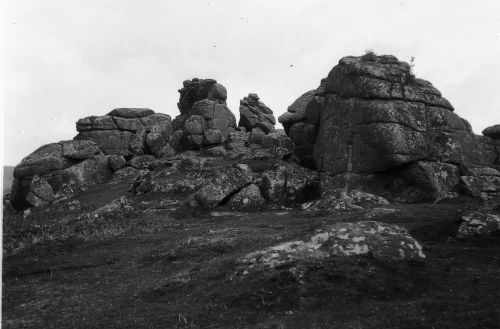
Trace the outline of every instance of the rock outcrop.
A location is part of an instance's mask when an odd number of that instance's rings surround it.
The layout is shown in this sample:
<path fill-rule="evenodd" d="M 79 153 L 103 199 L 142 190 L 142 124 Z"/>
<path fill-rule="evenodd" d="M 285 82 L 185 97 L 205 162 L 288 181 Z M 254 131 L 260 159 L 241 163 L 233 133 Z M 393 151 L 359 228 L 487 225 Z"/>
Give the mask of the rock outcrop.
<path fill-rule="evenodd" d="M 103 182 L 111 176 L 111 170 L 109 166 L 107 157 L 102 153 L 95 142 L 82 140 L 72 140 L 44 145 L 23 159 L 14 169 L 14 180 L 11 195 L 11 201 L 14 207 L 19 210 L 32 206 L 44 205 L 53 201 L 56 194 L 64 190 L 66 186 L 71 186 L 71 189 L 83 187 Z"/>
<path fill-rule="evenodd" d="M 349 56 L 341 59 L 328 75 L 322 93 L 311 92 L 300 97 L 280 119 L 290 137 L 299 145 L 306 145 L 309 150 L 314 145 L 313 159 L 316 168 L 332 177 L 336 187 L 359 188 L 399 201 L 435 200 L 461 191 L 460 179 L 464 176 L 471 176 L 470 180 L 480 183 L 480 172 L 486 169 L 500 167 L 499 154 L 494 140 L 486 136 L 475 135 L 468 122 L 454 113 L 452 106 L 430 82 L 417 78 L 413 75 L 409 64 L 400 61 L 394 56 L 367 56 L 355 57 Z M 310 124 L 319 123 L 317 137 L 307 131 L 315 130 L 310 126 L 306 113 L 317 113 L 321 107 L 320 115 L 311 115 Z M 302 163 L 307 165 L 307 156 L 298 152 Z M 485 132 L 487 136 L 495 136 L 493 128 Z M 495 185 L 496 192 L 500 190 L 500 185 Z M 307 112 L 310 107 L 317 110 Z"/>
<path fill-rule="evenodd" d="M 243 98 L 240 102 L 240 106 L 239 110 L 240 114 L 240 120 L 238 126 L 243 127 L 247 130 L 245 131 L 251 132 L 255 128 L 260 128 L 260 130 L 266 134 L 274 131 L 275 130 L 274 126 L 276 123 L 272 110 L 259 100 L 260 99 L 258 95 L 254 93 L 250 93 L 248 96 Z"/>
<path fill-rule="evenodd" d="M 287 134 L 295 145 L 294 152 L 302 165 L 314 169 L 316 166 L 313 157 L 313 152 L 314 146 L 318 132 L 319 122 L 324 100 L 323 96 L 324 86 L 326 79 L 322 79 L 319 88 L 307 92 L 302 95 L 290 105 L 285 113 L 277 119 L 283 126 Z"/>
<path fill-rule="evenodd" d="M 184 87 L 179 90 L 180 96 L 178 107 L 181 113 L 173 121 L 173 132 L 172 144 L 176 150 L 199 149 L 205 146 L 211 146 L 223 143 L 226 140 L 229 133 L 235 131 L 236 121 L 234 114 L 230 111 L 226 104 L 227 92 L 224 86 L 218 84 L 216 80 L 210 79 L 195 79 L 184 81 Z"/>
<path fill-rule="evenodd" d="M 102 116 L 92 116 L 77 120 L 76 127 L 79 134 L 73 139 L 78 140 L 89 140 L 95 142 L 105 155 L 117 155 L 129 158 L 133 156 L 147 154 L 152 154 L 158 157 L 174 155 L 175 151 L 171 145 L 172 130 L 171 119 L 169 115 L 155 112 L 149 109 L 139 108 L 119 108 L 113 110 L 106 115 Z"/>

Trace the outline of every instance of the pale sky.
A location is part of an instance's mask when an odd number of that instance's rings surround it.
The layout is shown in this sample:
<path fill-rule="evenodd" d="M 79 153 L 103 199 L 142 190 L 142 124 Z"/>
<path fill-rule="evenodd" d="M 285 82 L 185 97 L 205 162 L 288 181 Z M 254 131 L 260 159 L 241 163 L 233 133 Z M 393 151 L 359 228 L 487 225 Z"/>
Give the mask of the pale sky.
<path fill-rule="evenodd" d="M 405 61 L 415 56 L 415 74 L 432 82 L 454 106 L 456 113 L 470 121 L 476 134 L 489 125 L 500 124 L 500 0 L 464 1 L 408 1 L 378 0 L 356 1 L 282 1 L 260 0 L 246 1 L 224 0 L 187 1 L 131 0 L 4 0 L 3 18 L 4 30 L 3 45 L 5 50 L 3 70 L 4 164 L 14 165 L 42 144 L 73 138 L 76 134 L 75 123 L 79 118 L 91 115 L 103 115 L 118 107 L 147 107 L 174 117 L 179 113 L 176 105 L 183 80 L 194 78 L 214 78 L 228 89 L 228 106 L 238 116 L 239 100 L 251 92 L 258 93 L 262 101 L 272 109 L 277 117 L 301 94 L 316 87 L 342 56 L 361 55 L 369 48 L 380 54 L 392 54 Z"/>

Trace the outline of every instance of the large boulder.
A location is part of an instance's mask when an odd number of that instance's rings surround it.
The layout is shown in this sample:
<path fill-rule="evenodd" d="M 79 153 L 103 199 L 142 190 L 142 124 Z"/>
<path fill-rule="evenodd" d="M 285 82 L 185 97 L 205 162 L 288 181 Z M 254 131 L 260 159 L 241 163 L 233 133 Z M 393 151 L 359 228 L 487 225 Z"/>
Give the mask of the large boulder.
<path fill-rule="evenodd" d="M 48 203 L 53 200 L 53 195 L 57 194 L 66 186 L 72 186 L 73 189 L 88 186 L 105 181 L 111 176 L 111 170 L 107 157 L 103 154 L 95 143 L 91 141 L 72 140 L 44 145 L 23 159 L 14 169 L 14 179 L 11 196 L 11 201 L 14 207 L 19 210 L 29 207 Z"/>
<path fill-rule="evenodd" d="M 417 78 L 412 74 L 410 65 L 392 56 L 350 56 L 342 58 L 330 72 L 324 84 L 321 110 L 318 127 L 308 121 L 305 110 L 290 112 L 279 118 L 288 134 L 297 145 L 295 153 L 301 152 L 300 145 L 313 150 L 313 165 L 320 171 L 351 185 L 365 185 L 370 180 L 372 186 L 386 186 L 393 190 L 402 189 L 415 189 L 417 193 L 405 191 L 413 201 L 424 200 L 434 200 L 451 195 L 459 189 L 459 177 L 464 175 L 463 168 L 499 167 L 499 148 L 491 138 L 474 134 L 469 123 L 453 112 L 453 107 L 430 82 Z M 310 104 L 313 95 L 306 96 L 298 105 Z M 304 165 L 308 156 L 298 155 Z"/>
<path fill-rule="evenodd" d="M 151 154 L 159 157 L 172 154 L 172 148 L 170 143 L 173 130 L 170 116 L 160 113 L 156 113 L 150 109 L 138 108 L 119 108 L 113 110 L 106 115 L 102 116 L 92 116 L 80 119 L 76 124 L 78 135 L 73 139 L 91 141 L 95 142 L 103 153 L 107 155 L 119 155 L 128 157 L 145 154 Z"/>
<path fill-rule="evenodd" d="M 206 208 L 212 208 L 218 206 L 227 198 L 235 194 L 243 188 L 249 185 L 253 182 L 253 176 L 251 172 L 237 167 L 226 167 L 224 168 L 214 168 L 213 170 L 209 171 L 203 183 L 194 195 L 195 200 L 201 205 Z"/>
<path fill-rule="evenodd" d="M 297 240 L 284 243 L 248 254 L 237 261 L 243 271 L 264 271 L 291 263 L 320 260 L 332 257 L 357 257 L 365 255 L 382 260 L 421 260 L 425 258 L 422 247 L 409 233 L 406 229 L 399 226 L 373 221 L 363 221 L 352 223 L 338 223 L 313 235 L 308 241 Z"/>

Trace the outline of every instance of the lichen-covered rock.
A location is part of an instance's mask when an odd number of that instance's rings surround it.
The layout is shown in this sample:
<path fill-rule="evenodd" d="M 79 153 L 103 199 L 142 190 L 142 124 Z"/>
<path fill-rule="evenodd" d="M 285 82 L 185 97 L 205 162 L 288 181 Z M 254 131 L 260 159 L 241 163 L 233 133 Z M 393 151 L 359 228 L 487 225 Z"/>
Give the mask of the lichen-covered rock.
<path fill-rule="evenodd" d="M 273 203 L 284 205 L 296 203 L 302 203 L 319 197 L 319 177 L 317 173 L 306 168 L 284 162 L 283 164 L 272 170 L 266 170 L 262 175 L 262 179 L 260 185 L 261 190 L 265 199 Z"/>
<path fill-rule="evenodd" d="M 460 171 L 458 166 L 446 163 L 417 161 L 401 169 L 400 176 L 404 177 L 407 184 L 418 187 L 418 192 L 413 188 L 413 192 L 419 194 L 413 197 L 415 200 L 434 201 L 446 198 L 456 197 L 457 195 L 460 176 Z"/>
<path fill-rule="evenodd" d="M 483 211 L 475 211 L 462 216 L 462 223 L 458 230 L 458 237 L 473 236 L 483 236 L 500 235 L 500 215 L 498 214 L 482 212 Z"/>
<path fill-rule="evenodd" d="M 151 168 L 154 166 L 156 158 L 154 156 L 150 155 L 141 155 L 143 156 L 139 156 L 135 157 L 128 162 L 128 165 L 135 168 L 140 170 L 142 169 L 146 169 Z"/>
<path fill-rule="evenodd" d="M 483 197 L 489 195 L 500 195 L 500 172 L 493 168 L 474 168 L 469 171 L 466 175 L 460 177 L 460 186 L 463 193 L 474 196 L 479 197 Z"/>
<path fill-rule="evenodd" d="M 221 170 L 221 168 L 217 168 L 208 173 L 205 183 L 201 186 L 199 190 L 195 192 L 194 197 L 204 208 L 212 208 L 218 205 L 227 197 L 253 182 L 253 176 L 250 172 L 233 167 L 226 167 Z"/>
<path fill-rule="evenodd" d="M 286 264 L 303 261 L 318 260 L 334 257 L 347 257 L 368 255 L 377 259 L 386 260 L 417 260 L 425 258 L 421 245 L 411 236 L 407 230 L 399 226 L 373 221 L 363 221 L 352 223 L 338 223 L 315 234 L 307 241 L 299 240 L 287 242 L 262 250 L 251 253 L 239 259 L 238 264 L 243 271 L 251 271 L 268 270 Z"/>
<path fill-rule="evenodd" d="M 114 218 L 112 219 L 120 218 L 124 218 L 129 217 L 135 213 L 134 208 L 129 201 L 124 196 L 114 200 L 102 207 L 92 212 L 83 216 L 94 218 Z"/>
<path fill-rule="evenodd" d="M 63 141 L 59 143 L 62 145 L 62 156 L 67 158 L 76 159 L 86 159 L 100 153 L 100 149 L 94 142 L 82 140 L 83 141 Z"/>
<path fill-rule="evenodd" d="M 422 161 L 478 165 L 482 164 L 489 165 L 495 160 L 483 151 L 489 142 L 477 138 L 473 133 L 468 122 L 453 113 L 453 107 L 430 82 L 416 78 L 411 74 L 409 64 L 399 61 L 393 56 L 375 56 L 370 62 L 361 57 L 343 57 L 331 71 L 326 81 L 324 92 L 325 98 L 318 135 L 315 145 L 315 162 L 319 169 L 333 175 L 349 172 L 367 174 L 388 170 L 411 162 Z"/>
<path fill-rule="evenodd" d="M 134 178 L 138 176 L 139 172 L 139 169 L 130 166 L 126 166 L 114 172 L 111 178 L 113 180 L 127 180 L 129 181 Z"/>
<path fill-rule="evenodd" d="M 262 195 L 258 186 L 254 184 L 251 184 L 240 191 L 236 194 L 230 198 L 227 204 L 230 208 L 234 209 L 245 210 L 256 210 L 261 208 L 265 204 L 265 200 Z"/>
<path fill-rule="evenodd" d="M 384 206 L 390 204 L 387 200 L 381 197 L 359 190 L 341 190 L 340 189 L 327 191 L 321 195 L 321 199 L 304 204 L 303 208 L 308 215 L 313 216 L 324 216 L 339 212 L 356 211 L 368 208 Z"/>

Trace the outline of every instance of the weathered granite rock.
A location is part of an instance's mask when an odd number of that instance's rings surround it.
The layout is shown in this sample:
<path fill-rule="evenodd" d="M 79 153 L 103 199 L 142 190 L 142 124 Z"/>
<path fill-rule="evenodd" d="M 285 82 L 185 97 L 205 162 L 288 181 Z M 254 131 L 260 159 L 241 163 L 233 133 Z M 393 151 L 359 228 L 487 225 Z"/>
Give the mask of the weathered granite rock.
<path fill-rule="evenodd" d="M 346 257 L 367 255 L 382 260 L 420 260 L 425 258 L 422 247 L 409 233 L 406 229 L 399 226 L 373 221 L 362 221 L 353 223 L 338 223 L 315 234 L 307 241 L 299 240 L 286 242 L 272 247 L 251 253 L 239 259 L 238 264 L 241 270 L 247 271 L 265 271 L 279 266 L 296 262 L 325 259 L 331 257 Z"/>
<path fill-rule="evenodd" d="M 155 113 L 153 110 L 145 108 L 118 108 L 113 110 L 107 114 L 109 116 L 123 118 L 138 118 L 145 117 L 151 115 Z"/>
<path fill-rule="evenodd" d="M 178 107 L 182 115 L 183 114 L 190 112 L 195 102 L 205 99 L 211 99 L 221 104 L 226 104 L 227 94 L 226 88 L 213 79 L 201 79 L 195 78 L 191 80 L 187 80 L 183 82 L 183 88 L 179 89 L 180 97 L 178 104 Z"/>
<path fill-rule="evenodd" d="M 483 135 L 495 140 L 496 140 L 500 139 L 500 125 L 494 125 L 484 129 L 482 132 Z"/>
<path fill-rule="evenodd" d="M 95 142 L 103 153 L 107 155 L 118 155 L 127 156 L 147 154 L 152 154 L 158 156 L 163 156 L 166 150 L 171 153 L 169 144 L 172 133 L 172 126 L 170 116 L 160 113 L 154 113 L 151 109 L 131 108 L 120 108 L 114 110 L 103 116 L 92 116 L 78 120 L 76 125 L 79 133 L 74 139 L 77 140 L 86 140 Z"/>
<path fill-rule="evenodd" d="M 36 175 L 35 175 L 31 181 L 30 189 L 27 195 L 26 194 L 26 199 L 32 206 L 36 207 L 48 204 L 54 201 L 54 194 L 52 188 L 48 182 L 44 179 Z"/>
<path fill-rule="evenodd" d="M 204 208 L 212 208 L 217 206 L 225 199 L 233 193 L 234 193 L 253 182 L 253 176 L 250 172 L 233 167 L 227 167 L 222 170 L 219 168 L 213 169 L 208 175 L 205 182 L 198 191 L 195 192 L 194 197 Z"/>
<path fill-rule="evenodd" d="M 109 156 L 108 157 L 108 161 L 111 168 L 114 172 L 122 168 L 126 165 L 126 161 L 124 157 L 123 156 L 115 155 L 111 155 Z"/>
<path fill-rule="evenodd" d="M 26 157 L 14 168 L 14 180 L 11 195 L 11 202 L 17 210 L 21 210 L 31 206 L 39 200 L 33 197 L 36 196 L 41 200 L 48 200 L 52 198 L 42 196 L 43 192 L 34 189 L 29 197 L 31 201 L 28 201 L 26 198 L 32 187 L 38 186 L 36 182 L 47 182 L 39 185 L 40 189 L 48 184 L 52 190 L 52 194 L 57 194 L 63 185 L 70 185 L 76 188 L 94 184 L 105 181 L 111 174 L 111 169 L 109 166 L 107 157 L 102 154 L 96 144 L 90 141 L 62 141 L 58 143 L 53 143 L 42 146 Z"/>
<path fill-rule="evenodd" d="M 273 115 L 273 111 L 263 103 L 259 99 L 258 95 L 251 92 L 248 96 L 243 98 L 240 102 L 240 120 L 238 126 L 244 127 L 248 131 L 250 131 L 259 124 L 266 134 L 267 133 L 274 131 L 274 125 L 277 123 Z"/>
<path fill-rule="evenodd" d="M 482 212 L 480 211 L 475 211 L 462 216 L 462 223 L 458 230 L 458 236 L 461 237 L 472 236 L 476 235 L 479 236 L 483 236 L 500 235 L 500 214 Z"/>
<path fill-rule="evenodd" d="M 303 205 L 303 208 L 308 215 L 313 216 L 326 216 L 338 212 L 357 211 L 369 208 L 384 206 L 390 204 L 387 200 L 381 197 L 359 190 L 342 190 L 339 189 L 335 190 L 329 190 L 322 194 L 321 199 Z"/>
<path fill-rule="evenodd" d="M 179 90 L 181 94 L 180 99 L 178 104 L 181 114 L 174 119 L 172 124 L 174 131 L 173 137 L 170 141 L 174 148 L 179 150 L 192 149 L 198 149 L 204 146 L 220 144 L 227 140 L 228 134 L 234 131 L 236 126 L 236 120 L 233 114 L 226 105 L 225 101 L 227 94 L 224 87 L 215 83 L 215 80 L 208 79 L 206 80 L 197 80 L 194 82 L 188 82 L 183 89 Z"/>
<path fill-rule="evenodd" d="M 278 118 L 278 121 L 283 124 L 285 131 L 295 145 L 294 151 L 302 165 L 311 168 L 315 168 L 315 164 L 313 158 L 313 151 L 319 127 L 321 113 L 324 101 L 323 94 L 324 86 L 326 79 L 323 79 L 318 88 L 307 92 L 302 95 L 290 105 L 285 113 Z"/>
<path fill-rule="evenodd" d="M 254 184 L 251 184 L 240 191 L 236 194 L 230 198 L 227 204 L 230 208 L 234 209 L 245 210 L 256 210 L 261 208 L 265 204 L 265 200 L 262 195 L 258 186 Z"/>
<path fill-rule="evenodd" d="M 287 205 L 297 203 L 302 203 L 310 200 L 319 198 L 319 177 L 317 173 L 308 169 L 292 164 L 284 163 L 273 170 L 267 170 L 262 174 L 262 178 L 260 186 L 263 196 L 269 201 L 276 204 Z"/>
<path fill-rule="evenodd" d="M 458 168 L 499 167 L 500 146 L 490 137 L 474 135 L 469 123 L 454 113 L 452 106 L 431 83 L 413 76 L 409 65 L 392 56 L 354 57 L 343 57 L 318 89 L 302 95 L 279 120 L 283 125 L 287 134 L 295 144 L 295 153 L 302 165 L 315 168 L 342 181 L 356 181 L 359 188 L 364 189 L 362 185 L 368 182 L 373 186 L 378 182 L 392 191 L 405 190 L 408 200 L 434 200 L 451 196 L 459 190 L 459 176 L 469 176 L 459 172 Z M 446 177 L 437 175 L 444 172 Z"/>

